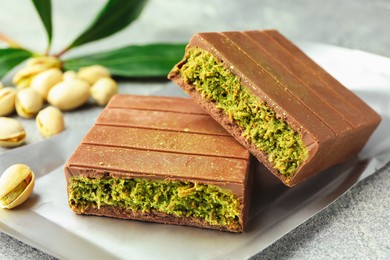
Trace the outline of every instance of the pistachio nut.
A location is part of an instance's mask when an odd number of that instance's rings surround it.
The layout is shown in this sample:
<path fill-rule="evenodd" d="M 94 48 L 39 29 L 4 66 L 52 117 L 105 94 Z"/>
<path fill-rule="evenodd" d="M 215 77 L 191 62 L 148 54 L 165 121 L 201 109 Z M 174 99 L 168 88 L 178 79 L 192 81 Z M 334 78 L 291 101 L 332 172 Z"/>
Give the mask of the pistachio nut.
<path fill-rule="evenodd" d="M 46 137 L 50 137 L 55 135 L 63 131 L 64 129 L 64 120 L 62 112 L 57 108 L 52 106 L 48 106 L 37 114 L 36 120 L 36 124 L 41 134 Z"/>
<path fill-rule="evenodd" d="M 15 207 L 26 201 L 31 194 L 33 190 L 35 181 L 35 177 L 33 172 L 27 165 L 21 164 L 15 164 L 6 169 L 2 176 L 0 178 L 0 207 L 3 208 L 10 209 Z"/>
<path fill-rule="evenodd" d="M 76 79 L 64 81 L 57 84 L 49 91 L 48 96 L 48 102 L 52 105 L 62 110 L 71 110 L 76 108 L 86 103 L 89 97 L 89 89 L 90 89 L 89 85 L 86 81 L 76 78 Z"/>
<path fill-rule="evenodd" d="M 10 87 L 0 88 L 0 116 L 4 116 L 10 114 L 15 110 L 15 106 L 16 90 L 13 88 Z"/>
<path fill-rule="evenodd" d="M 0 88 L 1 90 L 4 86 L 2 82 L 0 82 Z"/>
<path fill-rule="evenodd" d="M 71 80 L 77 78 L 77 73 L 74 71 L 70 70 L 63 73 L 63 79 L 64 81 Z"/>
<path fill-rule="evenodd" d="M 17 86 L 19 88 L 24 88 L 29 87 L 33 78 L 38 74 L 42 72 L 51 68 L 61 68 L 61 63 L 59 59 L 54 57 L 45 56 L 43 57 L 39 57 L 30 59 L 26 64 L 26 67 L 22 68 L 22 69 L 16 72 L 12 80 L 13 84 Z"/>
<path fill-rule="evenodd" d="M 4 117 L 0 117 L 0 146 L 7 147 L 15 147 L 20 145 L 25 141 L 26 137 L 26 132 L 23 126 L 18 120 L 11 118 Z"/>
<path fill-rule="evenodd" d="M 30 86 L 33 89 L 38 93 L 39 93 L 46 101 L 49 90 L 56 84 L 62 81 L 63 79 L 63 75 L 61 70 L 57 68 L 52 68 L 47 70 L 46 70 L 36 75 L 32 80 Z"/>
<path fill-rule="evenodd" d="M 33 66 L 25 67 L 20 70 L 16 72 L 12 80 L 12 83 L 18 87 L 20 89 L 26 88 L 30 86 L 33 77 L 47 69 L 45 66 L 41 65 L 35 65 Z"/>
<path fill-rule="evenodd" d="M 108 102 L 112 97 L 113 96 L 118 93 L 118 88 L 117 83 L 111 78 L 105 77 L 96 81 L 91 88 L 90 91 L 92 97 L 99 105 L 103 106 L 107 104 Z"/>
<path fill-rule="evenodd" d="M 91 66 L 80 68 L 77 74 L 77 77 L 81 79 L 86 80 L 91 85 L 92 85 L 99 79 L 105 77 L 110 77 L 110 73 L 108 69 L 102 66 L 98 65 L 93 65 Z"/>
<path fill-rule="evenodd" d="M 47 69 L 52 68 L 61 68 L 61 62 L 58 58 L 51 56 L 43 56 L 39 57 L 35 57 L 30 59 L 26 62 L 26 67 L 29 67 L 37 65 L 44 65 Z"/>
<path fill-rule="evenodd" d="M 43 105 L 43 99 L 41 95 L 34 90 L 30 88 L 26 88 L 18 91 L 16 98 L 15 104 L 16 110 L 18 115 L 25 118 L 29 118 L 33 117 L 42 109 Z"/>

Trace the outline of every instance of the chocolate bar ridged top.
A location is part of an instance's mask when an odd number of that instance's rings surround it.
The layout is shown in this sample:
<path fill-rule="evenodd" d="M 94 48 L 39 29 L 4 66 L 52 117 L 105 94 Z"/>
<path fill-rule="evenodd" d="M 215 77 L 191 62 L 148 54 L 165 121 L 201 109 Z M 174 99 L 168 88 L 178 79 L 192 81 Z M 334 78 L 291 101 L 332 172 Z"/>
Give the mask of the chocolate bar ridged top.
<path fill-rule="evenodd" d="M 309 157 L 298 169 L 294 175 L 287 178 L 276 171 L 266 158 L 267 156 L 244 138 L 241 131 L 218 110 L 213 103 L 203 98 L 196 89 L 181 78 L 179 70 L 186 61 L 186 57 L 172 70 L 168 77 L 178 84 L 188 93 L 226 129 L 287 185 L 291 186 L 320 171 L 354 156 L 360 151 L 380 121 L 380 116 L 351 91 L 347 89 L 307 56 L 292 43 L 275 30 L 263 31 L 225 32 L 219 33 L 199 33 L 194 35 L 186 49 L 199 48 L 210 53 L 229 70 L 241 79 L 241 84 L 275 111 L 278 116 L 300 134 L 309 151 Z"/>
<path fill-rule="evenodd" d="M 249 193 L 251 189 L 246 187 L 250 184 L 249 175 L 249 152 L 242 146 L 192 100 L 187 98 L 162 97 L 123 95 L 116 95 L 110 101 L 97 120 L 68 161 L 65 167 L 65 173 L 68 187 L 69 205 L 78 214 L 94 215 L 180 225 L 186 225 L 235 232 L 242 232 L 246 225 L 249 209 Z M 105 197 L 110 197 L 112 193 L 103 190 L 74 193 L 73 184 L 81 178 L 83 179 L 101 182 L 117 179 L 131 181 L 142 180 L 157 183 L 164 190 L 162 183 L 191 183 L 195 186 L 199 184 L 206 186 L 212 190 L 215 185 L 234 197 L 233 205 L 237 205 L 238 220 L 229 220 L 229 224 L 215 224 L 204 218 L 185 214 L 177 215 L 161 211 L 159 207 L 144 211 L 108 204 L 90 205 L 83 209 L 84 204 L 75 202 L 89 196 L 94 197 L 101 193 Z M 171 196 L 169 200 L 175 200 L 175 193 L 168 189 L 163 191 L 159 189 L 155 195 L 163 201 L 165 196 Z M 125 191 L 120 197 L 115 196 L 115 200 L 130 197 L 132 192 Z M 178 207 L 173 204 L 171 211 Z M 154 203 L 160 203 L 153 197 Z M 222 216 L 225 220 L 231 216 Z M 115 189 L 116 184 L 109 189 Z M 160 206 L 166 205 L 162 201 Z M 147 197 L 150 193 L 143 194 Z M 121 201 L 122 205 L 128 205 Z"/>
<path fill-rule="evenodd" d="M 209 183 L 214 182 L 223 186 L 230 183 L 243 183 L 248 169 L 249 152 L 232 137 L 214 120 L 190 99 L 163 97 L 117 95 L 110 102 L 100 115 L 94 126 L 85 137 L 75 152 L 69 160 L 67 166 L 71 172 L 76 175 L 82 173 L 82 169 L 88 169 L 92 168 L 100 172 L 110 172 L 111 176 L 124 177 L 134 177 L 188 180 L 197 180 Z"/>

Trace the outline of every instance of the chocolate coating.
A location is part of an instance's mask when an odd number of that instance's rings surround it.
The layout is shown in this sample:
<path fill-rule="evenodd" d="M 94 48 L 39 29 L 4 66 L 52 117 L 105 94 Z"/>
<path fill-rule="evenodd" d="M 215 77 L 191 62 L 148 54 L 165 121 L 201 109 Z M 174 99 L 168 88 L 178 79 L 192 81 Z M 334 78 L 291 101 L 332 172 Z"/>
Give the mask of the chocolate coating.
<path fill-rule="evenodd" d="M 315 63 L 292 43 L 275 30 L 260 31 L 229 32 L 217 33 L 197 33 L 192 38 L 186 49 L 197 47 L 209 52 L 231 72 L 240 78 L 242 85 L 264 102 L 276 112 L 277 116 L 302 136 L 304 142 L 309 151 L 309 157 L 299 167 L 293 176 L 287 177 L 279 173 L 268 160 L 266 154 L 251 143 L 242 135 L 242 130 L 224 112 L 217 108 L 215 103 L 202 97 L 195 87 L 182 79 L 178 70 L 185 62 L 185 58 L 175 66 L 168 77 L 180 86 L 217 121 L 275 175 L 287 185 L 292 186 L 321 171 L 356 155 L 363 147 L 381 120 L 380 116 L 351 91 L 346 88 Z"/>
<path fill-rule="evenodd" d="M 80 175 L 86 177 L 101 178 L 105 177 L 120 178 L 143 178 L 154 180 L 188 181 L 203 184 L 212 184 L 231 191 L 239 198 L 241 214 L 240 218 L 241 228 L 232 230 L 224 226 L 213 226 L 200 219 L 185 217 L 179 217 L 158 212 L 138 212 L 110 206 L 103 206 L 99 209 L 91 207 L 84 212 L 87 214 L 148 221 L 201 227 L 238 232 L 243 232 L 247 220 L 249 191 L 248 186 L 249 152 L 232 137 L 202 109 L 190 99 L 126 95 L 116 95 L 111 100 L 65 166 L 65 173 L 68 185 L 71 177 Z"/>

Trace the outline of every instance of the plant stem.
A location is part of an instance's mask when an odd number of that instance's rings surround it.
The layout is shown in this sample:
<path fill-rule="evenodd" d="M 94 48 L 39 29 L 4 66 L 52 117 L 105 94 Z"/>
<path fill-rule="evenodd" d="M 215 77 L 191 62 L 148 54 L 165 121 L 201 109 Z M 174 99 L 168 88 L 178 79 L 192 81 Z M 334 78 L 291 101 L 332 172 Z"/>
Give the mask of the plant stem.
<path fill-rule="evenodd" d="M 24 47 L 9 37 L 2 33 L 0 33 L 0 41 L 2 41 L 6 43 L 9 47 L 16 48 L 25 49 Z"/>
<path fill-rule="evenodd" d="M 69 50 L 68 46 L 67 48 L 65 48 L 61 51 L 58 53 L 54 55 L 55 57 L 59 58 L 68 51 L 69 51 Z"/>
<path fill-rule="evenodd" d="M 43 54 L 45 55 L 43 56 L 48 56 L 51 48 L 51 44 L 49 43 L 45 50 Z"/>

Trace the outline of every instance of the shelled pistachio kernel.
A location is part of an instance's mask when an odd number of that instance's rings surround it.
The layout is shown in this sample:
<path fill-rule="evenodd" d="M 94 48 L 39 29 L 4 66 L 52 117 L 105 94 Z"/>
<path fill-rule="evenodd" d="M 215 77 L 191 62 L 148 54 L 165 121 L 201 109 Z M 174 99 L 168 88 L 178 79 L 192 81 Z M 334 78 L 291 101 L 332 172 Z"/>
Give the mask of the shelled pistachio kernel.
<path fill-rule="evenodd" d="M 117 83 L 111 78 L 105 77 L 96 81 L 93 85 L 90 90 L 92 98 L 101 106 L 105 106 L 114 95 L 118 93 L 118 88 Z"/>
<path fill-rule="evenodd" d="M 53 68 L 46 70 L 36 75 L 32 80 L 30 86 L 33 89 L 38 93 L 39 93 L 46 101 L 49 90 L 55 85 L 63 80 L 63 74 L 61 70 L 57 68 Z"/>
<path fill-rule="evenodd" d="M 27 89 L 23 89 L 19 90 L 16 96 L 15 106 L 18 115 L 25 118 L 31 118 L 33 117 L 42 109 L 43 105 L 43 99 L 41 95 L 34 90 L 30 88 L 25 88 Z"/>
<path fill-rule="evenodd" d="M 111 76 L 109 70 L 106 68 L 100 65 L 91 65 L 93 66 L 84 67 L 80 68 L 77 74 L 77 77 L 81 79 L 86 80 L 91 85 L 92 85 L 99 79 L 105 77 L 109 77 Z"/>
<path fill-rule="evenodd" d="M 11 118 L 4 117 L 0 117 L 0 146 L 7 147 L 15 147 L 20 145 L 25 141 L 26 137 L 26 132 L 23 126 L 18 120 Z"/>
<path fill-rule="evenodd" d="M 63 131 L 64 129 L 64 120 L 62 112 L 59 109 L 52 106 L 48 106 L 37 114 L 36 120 L 36 124 L 41 134 L 46 137 L 50 137 L 55 135 Z"/>
<path fill-rule="evenodd" d="M 15 109 L 16 90 L 14 88 L 8 87 L 3 87 L 5 88 L 0 88 L 0 116 L 5 116 L 11 114 Z"/>
<path fill-rule="evenodd" d="M 85 81 L 77 78 L 57 83 L 49 92 L 48 97 L 48 101 L 51 105 L 56 107 L 61 110 L 71 110 L 76 108 L 86 103 L 89 97 L 90 85 Z"/>
<path fill-rule="evenodd" d="M 6 170 L 0 178 L 0 207 L 2 208 L 11 209 L 19 205 L 25 201 L 31 194 L 33 190 L 35 181 L 35 177 L 33 172 L 27 165 L 21 164 L 15 164 L 6 169 Z"/>

